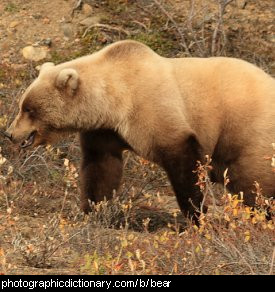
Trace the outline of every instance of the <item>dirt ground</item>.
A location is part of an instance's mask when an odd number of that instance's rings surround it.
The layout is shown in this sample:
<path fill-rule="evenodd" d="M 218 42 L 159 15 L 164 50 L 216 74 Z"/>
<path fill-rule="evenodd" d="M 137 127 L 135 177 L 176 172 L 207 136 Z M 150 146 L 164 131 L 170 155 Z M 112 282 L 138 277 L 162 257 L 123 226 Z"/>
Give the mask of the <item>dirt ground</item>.
<path fill-rule="evenodd" d="M 256 222 L 244 217 L 237 224 L 231 212 L 226 219 L 227 223 L 214 228 L 207 220 L 204 229 L 197 229 L 181 217 L 173 192 L 165 174 L 159 167 L 127 152 L 125 154 L 125 171 L 119 199 L 95 209 L 90 216 L 84 216 L 79 209 L 78 171 L 80 158 L 78 138 L 74 136 L 56 145 L 23 152 L 0 137 L 0 274 L 122 274 L 126 273 L 143 274 L 220 274 L 273 273 L 274 257 L 274 222 L 264 219 L 257 214 Z M 104 1 L 42 0 L 2 0 L 0 4 L 0 129 L 5 129 L 16 113 L 18 101 L 22 92 L 37 75 L 36 67 L 47 61 L 58 63 L 95 51 L 114 41 L 128 38 L 142 41 L 164 56 L 171 57 L 188 55 L 182 44 L 184 38 L 187 42 L 190 56 L 210 56 L 212 48 L 215 55 L 224 55 L 242 58 L 256 64 L 275 76 L 275 5 L 273 0 L 251 1 L 234 1 L 228 5 L 215 45 L 211 47 L 213 34 L 217 25 L 218 13 L 217 1 L 212 0 L 206 1 L 157 1 L 139 0 Z M 238 208 L 238 217 L 248 211 L 232 201 L 235 207 L 230 206 L 220 217 Z"/>

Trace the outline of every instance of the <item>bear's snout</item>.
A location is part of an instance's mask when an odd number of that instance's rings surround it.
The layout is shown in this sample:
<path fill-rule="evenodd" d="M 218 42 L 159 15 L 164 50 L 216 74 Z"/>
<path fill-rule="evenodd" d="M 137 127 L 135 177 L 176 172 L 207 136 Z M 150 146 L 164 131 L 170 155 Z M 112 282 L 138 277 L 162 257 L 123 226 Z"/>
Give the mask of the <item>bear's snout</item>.
<path fill-rule="evenodd" d="M 12 143 L 17 144 L 29 139 L 31 137 L 32 143 L 34 139 L 34 135 L 31 135 L 35 132 L 35 128 L 28 120 L 21 117 L 16 117 L 15 119 L 9 127 L 3 134 L 5 137 L 9 139 Z"/>
<path fill-rule="evenodd" d="M 3 135 L 11 141 L 12 141 L 12 134 L 7 131 L 3 131 L 3 133 L 2 131 Z"/>

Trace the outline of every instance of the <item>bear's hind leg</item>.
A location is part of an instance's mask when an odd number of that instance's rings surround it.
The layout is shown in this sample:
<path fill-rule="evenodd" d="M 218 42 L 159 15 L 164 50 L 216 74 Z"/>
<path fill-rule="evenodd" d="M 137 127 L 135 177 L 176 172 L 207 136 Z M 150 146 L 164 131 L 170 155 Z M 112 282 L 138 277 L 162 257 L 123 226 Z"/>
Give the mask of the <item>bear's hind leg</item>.
<path fill-rule="evenodd" d="M 198 223 L 198 215 L 196 210 L 199 209 L 203 198 L 203 196 L 196 184 L 198 179 L 197 178 L 197 174 L 193 172 L 196 168 L 197 161 L 202 159 L 201 148 L 195 136 L 191 134 L 176 150 L 168 149 L 161 151 L 160 157 L 161 163 L 167 173 L 172 185 L 177 198 L 178 203 L 181 210 L 184 215 L 192 217 Z M 206 211 L 206 208 L 203 209 Z"/>
<path fill-rule="evenodd" d="M 81 192 L 81 208 L 87 214 L 90 210 L 89 199 L 93 202 L 98 202 L 104 200 L 104 198 L 108 199 L 112 198 L 113 191 L 118 189 L 121 180 L 123 168 L 122 151 L 126 148 L 124 143 L 116 133 L 110 130 L 97 130 L 86 132 L 80 134 L 80 138 L 82 153 L 82 161 L 80 174 Z"/>
<path fill-rule="evenodd" d="M 229 166 L 228 176 L 230 181 L 227 187 L 232 194 L 238 194 L 243 191 L 244 199 L 244 204 L 253 207 L 255 206 L 256 192 L 255 182 L 259 183 L 259 185 L 262 190 L 263 195 L 267 197 L 275 197 L 275 176 L 269 159 L 266 159 L 265 156 L 272 157 L 272 154 L 268 153 L 268 149 L 257 155 L 242 155 L 233 165 Z"/>

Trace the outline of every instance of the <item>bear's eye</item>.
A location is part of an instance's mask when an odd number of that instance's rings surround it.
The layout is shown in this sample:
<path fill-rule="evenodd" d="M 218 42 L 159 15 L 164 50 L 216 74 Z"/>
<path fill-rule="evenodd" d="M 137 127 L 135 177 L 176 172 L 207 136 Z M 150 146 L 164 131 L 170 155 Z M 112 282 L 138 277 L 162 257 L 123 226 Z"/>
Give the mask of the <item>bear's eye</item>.
<path fill-rule="evenodd" d="M 24 107 L 23 110 L 23 112 L 28 113 L 32 112 L 31 108 L 27 107 Z"/>

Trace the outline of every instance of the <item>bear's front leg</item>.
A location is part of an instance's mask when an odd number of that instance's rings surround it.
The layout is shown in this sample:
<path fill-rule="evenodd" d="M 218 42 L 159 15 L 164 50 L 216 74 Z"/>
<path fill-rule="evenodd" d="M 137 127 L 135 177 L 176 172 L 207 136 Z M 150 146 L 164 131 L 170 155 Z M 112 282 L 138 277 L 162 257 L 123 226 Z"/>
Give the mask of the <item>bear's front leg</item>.
<path fill-rule="evenodd" d="M 192 217 L 195 222 L 198 222 L 199 213 L 197 213 L 197 210 L 200 210 L 201 203 L 204 195 L 200 192 L 199 188 L 196 184 L 198 179 L 197 175 L 194 171 L 197 166 L 197 161 L 200 160 L 201 162 L 202 155 L 202 151 L 200 145 L 197 140 L 195 136 L 192 134 L 176 147 L 171 147 L 161 150 L 159 156 L 162 165 L 167 173 L 177 198 L 178 203 L 182 213 L 186 216 Z M 204 206 L 204 212 L 206 209 Z"/>
<path fill-rule="evenodd" d="M 80 174 L 81 192 L 81 208 L 87 214 L 90 210 L 89 199 L 93 202 L 98 202 L 104 200 L 104 198 L 108 199 L 112 198 L 113 192 L 119 188 L 123 169 L 122 152 L 125 148 L 123 142 L 116 133 L 110 130 L 97 130 L 93 131 L 88 131 L 80 134 L 80 138 L 82 154 L 82 161 Z"/>

